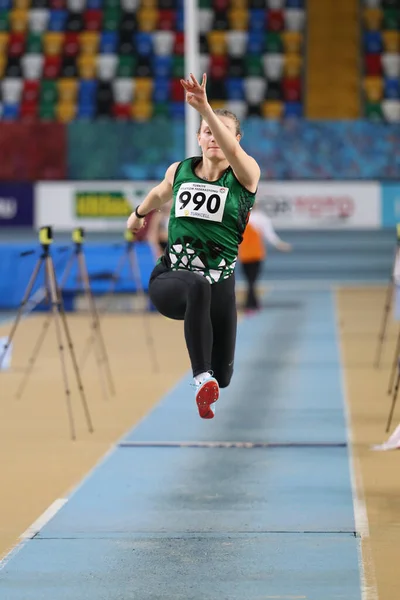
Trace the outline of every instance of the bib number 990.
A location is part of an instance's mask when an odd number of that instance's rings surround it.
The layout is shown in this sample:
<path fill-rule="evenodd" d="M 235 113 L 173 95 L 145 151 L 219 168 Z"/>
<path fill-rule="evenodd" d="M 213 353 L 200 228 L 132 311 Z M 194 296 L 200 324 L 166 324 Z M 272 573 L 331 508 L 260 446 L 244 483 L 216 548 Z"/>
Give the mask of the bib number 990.
<path fill-rule="evenodd" d="M 212 194 L 208 196 L 203 192 L 196 192 L 192 195 L 191 191 L 183 191 L 180 195 L 178 199 L 180 204 L 180 208 L 183 209 L 192 201 L 194 205 L 193 210 L 198 211 L 205 205 L 205 209 L 206 209 L 208 213 L 213 214 L 217 213 L 221 205 L 221 198 L 216 194 Z"/>
<path fill-rule="evenodd" d="M 221 222 L 223 217 L 229 189 L 225 187 L 211 184 L 195 183 L 190 182 L 181 185 L 178 191 L 175 204 L 175 217 L 188 217 L 217 222 Z"/>

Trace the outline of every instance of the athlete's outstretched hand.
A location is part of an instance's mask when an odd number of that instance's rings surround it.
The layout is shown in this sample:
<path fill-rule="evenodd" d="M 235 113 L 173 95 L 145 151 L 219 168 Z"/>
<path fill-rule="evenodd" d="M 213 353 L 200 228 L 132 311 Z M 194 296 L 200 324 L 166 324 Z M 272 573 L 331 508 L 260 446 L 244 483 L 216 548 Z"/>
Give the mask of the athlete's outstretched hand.
<path fill-rule="evenodd" d="M 207 77 L 204 72 L 201 85 L 197 80 L 191 72 L 189 79 L 186 80 L 182 79 L 180 81 L 182 85 L 186 92 L 186 100 L 190 106 L 191 106 L 195 109 L 201 114 L 204 109 L 208 106 L 208 102 L 206 92 L 206 85 Z"/>

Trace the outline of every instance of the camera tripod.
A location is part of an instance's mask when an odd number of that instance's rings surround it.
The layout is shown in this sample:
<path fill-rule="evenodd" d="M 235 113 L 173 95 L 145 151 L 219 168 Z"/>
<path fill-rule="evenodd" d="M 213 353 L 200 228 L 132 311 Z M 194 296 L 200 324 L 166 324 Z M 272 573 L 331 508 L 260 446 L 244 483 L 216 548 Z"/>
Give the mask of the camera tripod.
<path fill-rule="evenodd" d="M 71 439 L 76 440 L 75 425 L 71 402 L 71 395 L 65 359 L 65 350 L 62 334 L 63 330 L 70 354 L 88 429 L 89 432 L 93 433 L 93 426 L 74 349 L 72 340 L 67 321 L 60 289 L 58 285 L 53 261 L 50 251 L 50 246 L 53 242 L 52 229 L 49 225 L 39 229 L 39 240 L 42 250 L 41 254 L 37 261 L 18 309 L 17 314 L 6 343 L 0 355 L 0 368 L 8 349 L 16 333 L 24 308 L 28 302 L 33 288 L 42 266 L 44 266 L 45 290 L 45 296 L 51 311 L 50 316 L 46 319 L 29 361 L 29 366 L 18 392 L 18 396 L 20 396 L 35 362 L 38 353 L 50 324 L 52 317 L 54 321 L 62 372 Z"/>
<path fill-rule="evenodd" d="M 121 256 L 117 264 L 115 271 L 112 276 L 112 281 L 110 287 L 106 293 L 109 294 L 113 293 L 123 268 L 127 261 L 130 271 L 130 273 L 135 284 L 136 290 L 140 297 L 144 307 L 147 301 L 147 298 L 141 282 L 141 275 L 136 253 L 134 233 L 126 229 L 124 236 L 126 242 L 125 247 L 125 251 Z M 150 325 L 146 308 L 144 308 L 143 318 L 143 322 L 147 345 L 152 363 L 154 372 L 159 372 L 159 367 L 155 347 L 154 340 L 150 329 Z M 93 333 L 87 340 L 83 355 L 86 357 L 94 340 Z M 112 300 L 103 310 L 106 311 Z"/>
<path fill-rule="evenodd" d="M 107 385 L 103 378 L 106 378 L 110 392 L 114 397 L 115 389 L 106 348 L 101 330 L 99 317 L 91 287 L 86 262 L 85 256 L 82 250 L 84 239 L 84 232 L 83 228 L 76 228 L 72 234 L 72 239 L 75 245 L 74 251 L 66 265 L 60 284 L 60 289 L 62 291 L 73 266 L 76 260 L 78 269 L 78 278 L 82 284 L 83 290 L 88 299 L 88 303 L 91 316 L 91 327 L 93 334 L 93 341 L 97 341 L 97 351 L 95 351 L 96 360 L 99 370 L 101 382 L 101 388 L 106 399 L 107 397 Z M 80 367 L 83 368 L 83 363 Z"/>

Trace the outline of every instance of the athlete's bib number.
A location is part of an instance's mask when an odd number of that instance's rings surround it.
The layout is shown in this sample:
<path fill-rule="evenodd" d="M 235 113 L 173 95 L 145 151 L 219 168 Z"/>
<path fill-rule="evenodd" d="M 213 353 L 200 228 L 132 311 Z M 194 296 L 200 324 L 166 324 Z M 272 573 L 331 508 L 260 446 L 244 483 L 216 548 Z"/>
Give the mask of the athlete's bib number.
<path fill-rule="evenodd" d="M 187 183 L 181 185 L 178 191 L 175 204 L 175 217 L 189 217 L 218 222 L 222 222 L 226 201 L 228 194 L 228 188 L 210 184 L 194 183 Z"/>

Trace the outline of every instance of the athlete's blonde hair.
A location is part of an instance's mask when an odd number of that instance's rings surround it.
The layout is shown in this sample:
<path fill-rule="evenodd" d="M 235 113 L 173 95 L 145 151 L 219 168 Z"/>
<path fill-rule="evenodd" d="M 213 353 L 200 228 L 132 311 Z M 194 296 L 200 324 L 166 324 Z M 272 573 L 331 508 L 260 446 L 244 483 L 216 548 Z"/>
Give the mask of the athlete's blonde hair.
<path fill-rule="evenodd" d="M 237 116 L 232 112 L 226 109 L 216 109 L 213 111 L 215 115 L 229 118 L 234 121 L 236 130 L 236 135 L 240 135 L 242 138 L 243 136 L 241 129 L 241 124 Z M 202 116 L 200 118 L 200 122 L 199 127 L 197 133 L 200 134 L 201 127 L 203 120 L 204 120 Z"/>

